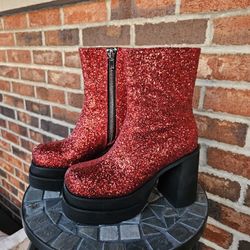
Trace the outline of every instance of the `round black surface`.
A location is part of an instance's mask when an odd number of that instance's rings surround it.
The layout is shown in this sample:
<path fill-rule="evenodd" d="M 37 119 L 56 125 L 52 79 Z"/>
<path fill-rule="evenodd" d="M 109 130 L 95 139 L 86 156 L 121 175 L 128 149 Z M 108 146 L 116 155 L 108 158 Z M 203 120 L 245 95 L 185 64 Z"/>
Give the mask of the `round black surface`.
<path fill-rule="evenodd" d="M 118 224 L 110 225 L 89 226 L 73 222 L 64 215 L 62 211 L 60 192 L 43 191 L 29 187 L 25 193 L 22 205 L 22 213 L 23 225 L 27 234 L 33 245 L 40 249 L 69 249 L 104 250 L 141 250 L 148 249 L 152 250 L 185 249 L 189 249 L 193 247 L 201 235 L 203 229 L 207 219 L 208 207 L 207 198 L 205 193 L 200 186 L 198 186 L 196 202 L 187 207 L 177 209 L 170 205 L 166 199 L 155 188 L 151 193 L 147 205 L 140 214 L 130 220 L 124 221 Z"/>

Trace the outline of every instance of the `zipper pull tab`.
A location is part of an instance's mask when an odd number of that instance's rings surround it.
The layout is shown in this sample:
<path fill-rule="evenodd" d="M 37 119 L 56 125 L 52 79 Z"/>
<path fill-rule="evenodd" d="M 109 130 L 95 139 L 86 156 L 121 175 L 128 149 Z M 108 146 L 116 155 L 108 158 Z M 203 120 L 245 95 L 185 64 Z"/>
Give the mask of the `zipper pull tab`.
<path fill-rule="evenodd" d="M 109 61 L 110 68 L 113 69 L 115 68 L 115 60 L 117 49 L 115 48 L 108 48 L 107 51 L 107 53 Z"/>

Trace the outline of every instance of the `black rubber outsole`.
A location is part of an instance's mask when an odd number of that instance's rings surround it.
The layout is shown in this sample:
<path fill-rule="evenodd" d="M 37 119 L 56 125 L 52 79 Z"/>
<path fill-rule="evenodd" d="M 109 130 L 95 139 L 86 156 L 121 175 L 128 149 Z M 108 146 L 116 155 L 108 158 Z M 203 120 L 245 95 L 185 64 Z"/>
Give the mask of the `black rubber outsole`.
<path fill-rule="evenodd" d="M 29 174 L 29 182 L 32 187 L 39 189 L 47 190 L 52 191 L 59 191 L 62 189 L 64 181 L 64 176 L 67 169 L 68 168 L 52 168 L 40 167 L 36 165 L 32 162 L 30 167 Z"/>
<path fill-rule="evenodd" d="M 159 180 L 158 185 L 159 190 L 168 200 L 174 207 L 182 207 L 190 205 L 195 201 L 196 197 L 198 174 L 199 152 L 199 147 L 196 150 L 162 169 L 150 180 L 134 192 L 125 196 L 114 198 L 98 199 L 85 198 L 72 194 L 64 184 L 63 190 L 63 198 L 62 202 L 63 210 L 66 216 L 73 220 L 81 223 L 93 225 L 104 224 L 114 224 L 131 218 L 137 215 L 144 207 L 147 203 L 148 198 L 156 182 Z"/>

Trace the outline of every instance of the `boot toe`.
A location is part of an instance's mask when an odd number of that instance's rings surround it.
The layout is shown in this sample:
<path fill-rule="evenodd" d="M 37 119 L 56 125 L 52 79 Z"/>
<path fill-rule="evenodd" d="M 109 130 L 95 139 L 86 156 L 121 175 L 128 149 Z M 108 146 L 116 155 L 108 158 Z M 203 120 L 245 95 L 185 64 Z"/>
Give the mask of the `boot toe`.
<path fill-rule="evenodd" d="M 110 198 L 117 197 L 128 194 L 133 191 L 134 187 L 134 178 L 126 178 L 125 173 L 121 171 L 116 172 L 113 170 L 117 167 L 114 163 L 99 159 L 89 161 L 80 163 L 73 165 L 68 169 L 66 173 L 64 182 L 67 189 L 74 195 L 83 197 L 88 198 Z"/>
<path fill-rule="evenodd" d="M 40 167 L 63 167 L 67 165 L 67 163 L 63 156 L 61 152 L 62 146 L 62 141 L 54 141 L 56 142 L 51 142 L 44 144 L 40 144 L 33 149 L 32 154 L 32 159 L 33 163 Z"/>

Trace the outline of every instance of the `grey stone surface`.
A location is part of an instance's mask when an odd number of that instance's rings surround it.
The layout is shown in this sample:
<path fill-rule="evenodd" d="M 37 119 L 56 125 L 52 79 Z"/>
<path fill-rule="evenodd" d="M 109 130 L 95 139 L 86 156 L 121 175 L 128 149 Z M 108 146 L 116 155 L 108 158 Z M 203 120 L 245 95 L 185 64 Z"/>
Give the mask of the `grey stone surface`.
<path fill-rule="evenodd" d="M 95 226 L 79 226 L 78 229 L 78 233 L 81 237 L 81 235 L 84 236 L 88 237 L 94 240 L 97 240 L 98 238 L 98 232 L 99 228 Z"/>
<path fill-rule="evenodd" d="M 40 201 L 36 202 L 32 202 L 28 204 L 27 205 L 25 208 L 25 214 L 28 215 L 33 215 L 39 213 L 43 211 L 44 203 L 44 201 Z"/>
<path fill-rule="evenodd" d="M 180 222 L 193 228 L 194 229 L 198 229 L 203 223 L 204 219 L 201 217 L 199 217 L 189 213 L 186 213 L 185 215 L 180 218 L 179 222 Z"/>
<path fill-rule="evenodd" d="M 96 240 L 92 240 L 89 238 L 82 238 L 82 239 L 77 249 L 78 250 L 102 250 L 103 248 L 103 244 L 105 244 Z"/>
<path fill-rule="evenodd" d="M 166 204 L 165 206 L 161 205 L 162 206 L 155 205 L 151 205 L 150 207 L 155 215 L 156 215 L 156 217 L 160 219 L 161 217 L 162 219 L 162 216 L 165 210 L 165 208 Z"/>
<path fill-rule="evenodd" d="M 137 240 L 139 241 L 135 241 L 126 243 L 126 250 L 144 250 L 149 249 L 148 245 L 147 245 L 146 241 L 142 240 Z"/>
<path fill-rule="evenodd" d="M 102 226 L 100 229 L 100 240 L 103 241 L 113 241 L 118 240 L 118 227 L 116 226 Z"/>
<path fill-rule="evenodd" d="M 61 195 L 59 192 L 52 192 L 37 190 L 39 189 L 29 188 L 25 195 L 23 202 L 24 219 L 29 228 L 33 231 L 37 238 L 48 245 L 52 249 L 58 249 L 95 250 L 162 250 L 174 249 L 181 246 L 197 233 L 206 222 L 207 210 L 207 198 L 200 186 L 197 190 L 197 197 L 196 202 L 187 207 L 175 209 L 155 188 L 151 193 L 148 204 L 138 216 L 114 225 L 106 225 L 92 226 L 76 223 L 69 219 L 64 215 L 62 210 Z"/>
<path fill-rule="evenodd" d="M 197 196 L 196 202 L 199 203 L 204 204 L 202 205 L 206 205 L 207 199 L 206 195 L 204 194 L 206 193 L 198 193 Z"/>
<path fill-rule="evenodd" d="M 29 187 L 29 192 L 26 193 L 24 198 L 24 202 L 30 202 L 37 201 L 41 201 L 43 197 L 43 191 L 39 189 L 34 189 L 36 188 Z"/>
<path fill-rule="evenodd" d="M 146 219 L 155 217 L 155 215 L 150 208 L 150 206 L 149 206 L 147 207 L 143 210 L 143 211 L 141 215 L 141 220 L 145 220 Z"/>
<path fill-rule="evenodd" d="M 156 228 L 152 226 L 142 223 L 141 226 L 141 231 L 144 233 L 142 234 L 146 236 L 150 235 L 159 234 L 159 230 Z"/>
<path fill-rule="evenodd" d="M 60 192 L 46 191 L 44 193 L 44 197 L 42 198 L 46 199 L 55 198 L 59 198 L 60 194 Z"/>
<path fill-rule="evenodd" d="M 164 221 L 161 220 L 155 217 L 153 218 L 146 219 L 143 221 L 145 224 L 154 225 L 155 227 L 164 228 L 165 230 L 166 226 L 165 224 Z"/>
<path fill-rule="evenodd" d="M 60 228 L 61 228 L 66 231 L 70 233 L 76 234 L 77 230 L 75 222 L 74 222 L 68 218 L 63 214 L 61 217 L 61 218 L 58 224 Z"/>
<path fill-rule="evenodd" d="M 149 243 L 152 249 L 163 250 L 165 250 L 172 249 L 173 245 L 167 238 L 166 235 L 160 234 L 153 236 L 149 236 L 147 239 L 148 243 Z"/>
<path fill-rule="evenodd" d="M 122 223 L 127 224 L 139 224 L 141 216 L 140 214 L 128 220 L 122 222 Z"/>
<path fill-rule="evenodd" d="M 45 214 L 41 212 L 40 214 L 34 215 L 27 217 L 26 221 L 30 228 L 32 228 L 32 230 L 35 230 L 42 227 L 45 223 L 50 223 L 49 217 Z"/>
<path fill-rule="evenodd" d="M 126 250 L 125 244 L 122 242 L 108 242 L 110 243 L 105 243 L 104 246 L 104 250 Z"/>
<path fill-rule="evenodd" d="M 190 238 L 193 234 L 194 231 L 191 230 L 184 226 L 180 223 L 179 222 L 175 224 L 174 223 L 173 228 L 172 226 L 168 232 L 170 235 L 178 241 L 182 243 L 183 242 Z"/>
<path fill-rule="evenodd" d="M 207 211 L 207 207 L 206 205 L 202 205 L 195 203 L 191 205 L 189 209 L 189 212 L 197 215 L 203 217 L 206 215 Z"/>
<path fill-rule="evenodd" d="M 75 235 L 63 232 L 52 242 L 51 246 L 55 248 L 56 249 L 64 250 L 68 250 L 75 249 L 78 244 L 80 243 L 81 239 L 81 238 Z"/>
<path fill-rule="evenodd" d="M 54 224 L 57 224 L 60 219 L 62 215 L 61 213 L 56 211 L 57 210 L 50 210 L 46 212 L 48 213 L 47 214 L 51 220 Z"/>
<path fill-rule="evenodd" d="M 167 228 L 170 228 L 173 224 L 174 226 L 174 223 L 179 219 L 175 216 L 167 216 L 169 217 L 164 217 L 166 225 L 167 225 Z"/>
<path fill-rule="evenodd" d="M 129 240 L 140 239 L 140 235 L 139 226 L 137 225 L 121 225 L 120 228 L 120 236 L 121 240 Z"/>
<path fill-rule="evenodd" d="M 51 223 L 46 223 L 46 225 L 44 227 L 40 228 L 34 232 L 38 238 L 40 238 L 42 241 L 47 242 L 51 240 L 56 238 L 62 231 L 56 226 Z"/>

